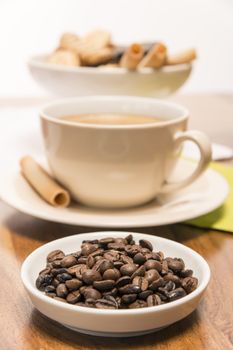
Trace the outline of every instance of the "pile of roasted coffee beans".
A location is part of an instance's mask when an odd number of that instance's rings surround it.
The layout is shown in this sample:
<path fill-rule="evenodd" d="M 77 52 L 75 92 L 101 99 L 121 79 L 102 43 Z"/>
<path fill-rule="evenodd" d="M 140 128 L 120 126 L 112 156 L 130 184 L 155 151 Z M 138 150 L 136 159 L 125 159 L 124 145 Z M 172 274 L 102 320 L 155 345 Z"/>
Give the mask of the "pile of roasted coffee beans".
<path fill-rule="evenodd" d="M 48 296 L 60 301 L 75 305 L 95 308 L 114 309 L 126 309 L 139 308 L 164 304 L 179 299 L 190 293 L 197 288 L 198 282 L 198 278 L 192 277 L 193 271 L 185 268 L 184 260 L 178 258 L 164 257 L 163 252 L 154 252 L 151 242 L 147 240 L 141 240 L 136 244 L 131 234 L 124 238 L 106 238 L 82 241 L 81 250 L 70 254 L 66 255 L 60 250 L 56 250 L 49 253 L 47 257 L 47 265 L 45 269 L 40 272 L 36 282 L 36 287 Z"/>

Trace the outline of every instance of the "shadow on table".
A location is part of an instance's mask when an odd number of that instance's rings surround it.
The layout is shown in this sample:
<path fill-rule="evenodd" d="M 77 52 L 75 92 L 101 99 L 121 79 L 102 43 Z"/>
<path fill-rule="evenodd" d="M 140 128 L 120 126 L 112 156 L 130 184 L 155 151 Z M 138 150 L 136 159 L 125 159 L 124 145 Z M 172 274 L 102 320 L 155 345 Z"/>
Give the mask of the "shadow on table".
<path fill-rule="evenodd" d="M 154 227 L 130 228 L 124 228 L 110 229 L 104 228 L 76 226 L 58 223 L 42 220 L 17 212 L 7 217 L 3 223 L 11 232 L 18 245 L 23 244 L 24 250 L 22 254 L 18 258 L 22 261 L 31 252 L 43 244 L 63 237 L 80 233 L 85 233 L 95 231 L 108 231 L 106 230 L 116 231 L 123 230 L 121 231 L 139 232 L 159 236 L 179 242 L 195 250 L 207 259 L 219 251 L 220 247 L 224 242 L 228 235 L 229 234 L 218 231 L 214 231 L 210 232 L 209 230 L 195 227 L 189 225 L 179 224 Z M 208 246 L 208 250 L 204 248 Z"/>
<path fill-rule="evenodd" d="M 149 334 L 137 337 L 117 338 L 101 337 L 86 335 L 68 329 L 49 319 L 36 310 L 34 309 L 31 315 L 30 323 L 30 327 L 32 327 L 41 334 L 42 338 L 47 339 L 50 344 L 53 341 L 58 342 L 76 349 L 102 349 L 100 350 L 117 349 L 123 350 L 132 349 L 143 349 L 149 346 L 153 346 L 165 344 L 169 344 L 171 341 L 175 341 L 178 338 L 185 336 L 188 331 L 198 322 L 199 318 L 198 311 L 195 311 L 184 320 L 178 322 L 170 326 L 163 330 Z"/>
<path fill-rule="evenodd" d="M 124 228 L 106 229 L 108 228 L 76 226 L 58 223 L 38 219 L 28 215 L 16 212 L 8 217 L 3 223 L 8 229 L 16 234 L 24 236 L 26 238 L 33 239 L 39 242 L 44 243 L 70 235 L 95 231 L 108 231 L 106 230 L 117 231 L 121 230 L 123 231 L 138 232 L 150 234 L 154 234 L 158 236 L 174 240 L 185 243 L 185 239 L 190 239 L 209 233 L 205 230 L 195 228 L 190 226 L 186 226 L 181 224 L 152 227 Z"/>

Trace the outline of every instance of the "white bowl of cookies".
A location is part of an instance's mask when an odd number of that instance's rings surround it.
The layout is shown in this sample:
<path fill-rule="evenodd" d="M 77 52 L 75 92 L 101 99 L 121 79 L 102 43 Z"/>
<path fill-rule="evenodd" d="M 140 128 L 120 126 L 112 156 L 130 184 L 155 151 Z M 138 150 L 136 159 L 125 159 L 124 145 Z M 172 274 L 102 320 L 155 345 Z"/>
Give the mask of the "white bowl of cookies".
<path fill-rule="evenodd" d="M 56 95 L 65 96 L 106 95 L 115 95 L 120 94 L 140 96 L 164 97 L 174 92 L 182 86 L 188 78 L 192 70 L 192 62 L 196 57 L 196 53 L 194 49 L 189 49 L 174 55 L 169 55 L 166 45 L 160 42 L 138 43 L 133 43 L 128 46 L 120 46 L 113 43 L 110 33 L 102 30 L 96 30 L 83 37 L 80 37 L 72 33 L 66 33 L 61 36 L 58 47 L 56 50 L 49 54 L 39 55 L 31 57 L 28 63 L 31 74 L 36 81 L 47 90 Z"/>

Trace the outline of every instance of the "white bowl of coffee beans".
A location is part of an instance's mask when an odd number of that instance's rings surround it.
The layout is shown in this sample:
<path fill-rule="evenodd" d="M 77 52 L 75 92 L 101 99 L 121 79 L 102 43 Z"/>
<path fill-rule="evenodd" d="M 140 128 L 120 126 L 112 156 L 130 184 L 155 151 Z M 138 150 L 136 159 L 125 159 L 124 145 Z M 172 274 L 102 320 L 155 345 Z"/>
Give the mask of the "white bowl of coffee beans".
<path fill-rule="evenodd" d="M 119 337 L 145 334 L 158 330 L 184 318 L 196 309 L 209 282 L 210 276 L 210 270 L 206 261 L 197 253 L 191 249 L 174 241 L 151 235 L 118 231 L 108 231 L 74 235 L 53 241 L 42 246 L 29 255 L 23 263 L 21 273 L 22 280 L 34 306 L 44 315 L 72 329 L 83 333 L 95 335 Z"/>

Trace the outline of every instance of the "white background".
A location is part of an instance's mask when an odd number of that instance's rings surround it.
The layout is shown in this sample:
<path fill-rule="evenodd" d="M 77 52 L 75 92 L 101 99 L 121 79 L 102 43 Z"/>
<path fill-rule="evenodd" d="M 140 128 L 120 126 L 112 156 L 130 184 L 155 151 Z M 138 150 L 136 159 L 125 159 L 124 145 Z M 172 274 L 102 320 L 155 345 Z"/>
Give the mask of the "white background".
<path fill-rule="evenodd" d="M 67 31 L 73 31 L 80 34 L 96 28 L 102 28 L 110 30 L 113 34 L 115 41 L 125 43 L 138 40 L 163 40 L 173 52 L 180 49 L 194 46 L 198 49 L 199 58 L 195 65 L 195 70 L 190 80 L 183 88 L 182 92 L 233 92 L 233 0 L 227 0 L 82 0 L 0 0 L 0 96 L 38 96 L 43 95 L 47 93 L 38 87 L 31 78 L 26 67 L 27 60 L 30 55 L 51 51 L 57 44 L 60 33 Z"/>

